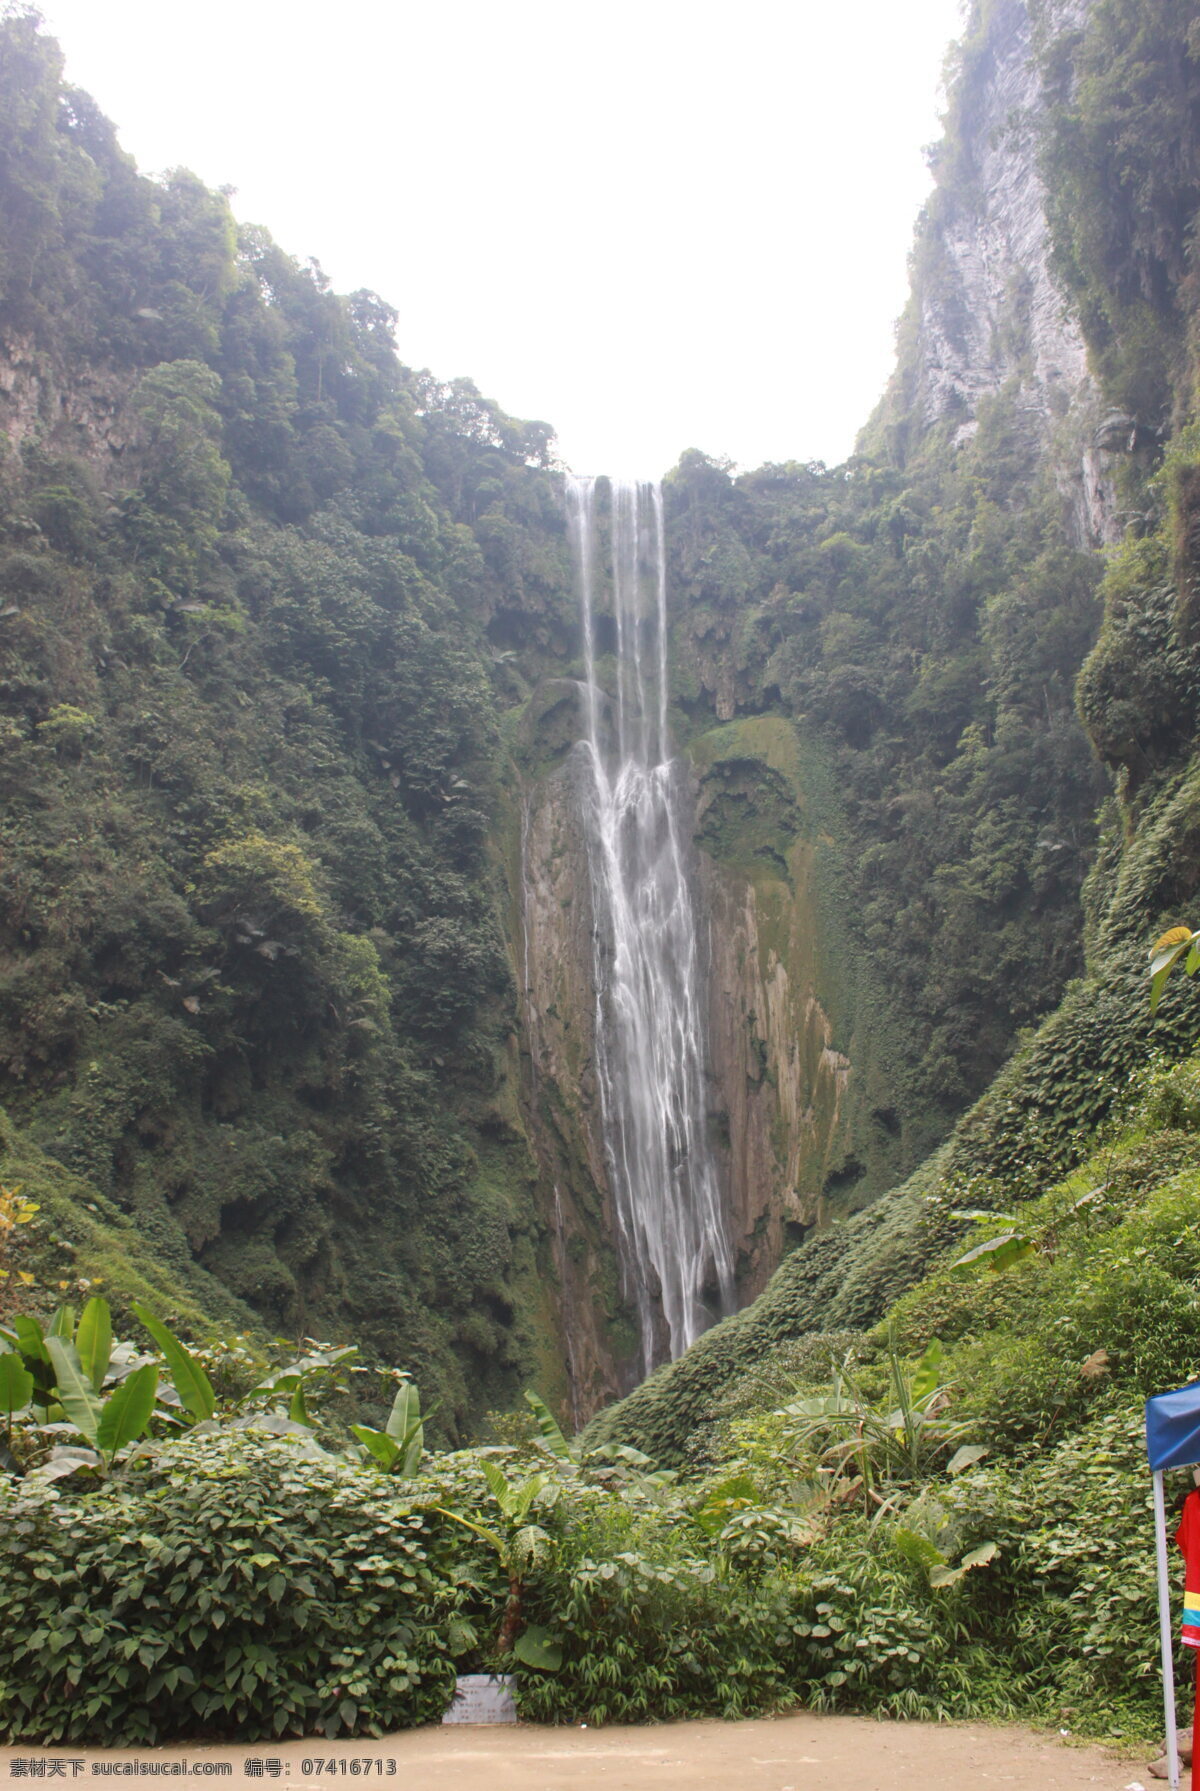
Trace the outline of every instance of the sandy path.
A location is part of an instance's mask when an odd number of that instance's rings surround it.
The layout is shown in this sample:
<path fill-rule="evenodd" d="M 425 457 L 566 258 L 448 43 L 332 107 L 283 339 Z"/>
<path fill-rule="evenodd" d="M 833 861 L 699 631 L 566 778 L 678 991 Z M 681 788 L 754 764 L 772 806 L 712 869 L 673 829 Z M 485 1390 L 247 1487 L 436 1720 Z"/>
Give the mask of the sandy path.
<path fill-rule="evenodd" d="M 880 1723 L 864 1718 L 803 1714 L 734 1723 L 696 1722 L 632 1728 L 431 1727 L 378 1740 L 153 1749 L 142 1751 L 0 1748 L 0 1779 L 6 1782 L 46 1776 L 49 1761 L 65 1761 L 59 1782 L 169 1783 L 215 1777 L 238 1790 L 272 1784 L 297 1787 L 365 1780 L 409 1791 L 647 1791 L 969 1791 L 1122 1791 L 1135 1782 L 1154 1791 L 1143 1762 L 1020 1729 L 984 1726 Z"/>

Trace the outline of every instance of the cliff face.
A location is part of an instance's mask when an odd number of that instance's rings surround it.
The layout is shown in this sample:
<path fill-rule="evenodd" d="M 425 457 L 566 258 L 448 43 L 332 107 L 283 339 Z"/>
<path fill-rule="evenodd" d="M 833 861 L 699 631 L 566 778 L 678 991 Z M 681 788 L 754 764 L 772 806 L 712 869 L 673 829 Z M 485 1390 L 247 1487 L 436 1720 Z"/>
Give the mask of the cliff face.
<path fill-rule="evenodd" d="M 112 480 L 115 466 L 137 441 L 127 402 L 134 382 L 126 371 L 90 367 L 86 362 L 57 368 L 52 358 L 29 333 L 11 327 L 0 331 L 0 433 L 18 454 L 29 443 L 45 451 L 81 458 L 97 466 L 105 478 Z"/>
<path fill-rule="evenodd" d="M 882 413 L 900 421 L 910 447 L 926 432 L 945 424 L 956 448 L 970 441 L 979 429 L 980 405 L 1006 392 L 1036 450 L 1052 463 L 1073 540 L 1081 547 L 1112 540 L 1116 531 L 1112 463 L 1104 449 L 1121 446 L 1119 425 L 1089 371 L 1087 351 L 1078 317 L 1053 269 L 1042 154 L 1048 104 L 1025 0 L 1000 0 L 978 15 L 967 37 L 952 98 L 951 127 L 934 155 L 939 185 L 919 228 L 915 254 L 913 296 L 902 326 L 902 365 Z M 1053 38 L 1082 22 L 1090 0 L 1054 0 L 1038 24 L 1040 32 Z"/>
<path fill-rule="evenodd" d="M 895 1176 L 901 1148 L 887 1065 L 885 1015 L 865 1010 L 837 916 L 838 866 L 821 760 L 783 716 L 756 716 L 717 726 L 692 739 L 695 893 L 705 985 L 708 1127 L 733 1247 L 739 1304 L 758 1294 L 783 1255 L 814 1228 L 851 1210 Z M 550 1231 L 565 1354 L 562 1396 L 581 1419 L 631 1384 L 638 1341 L 622 1292 L 595 1070 L 594 947 L 588 857 L 582 826 L 587 766 L 573 743 L 582 723 L 580 686 L 569 678 L 546 678 L 527 701 L 516 754 L 523 763 L 520 840 L 512 871 L 522 1017 L 524 1112 L 539 1171 L 540 1204 Z"/>
<path fill-rule="evenodd" d="M 595 1072 L 595 1004 L 590 883 L 582 820 L 585 767 L 579 754 L 570 751 L 562 764 L 528 790 L 524 798 L 519 854 L 517 919 L 526 1123 L 540 1175 L 540 1201 L 550 1233 L 565 1371 L 559 1393 L 578 1422 L 627 1386 L 637 1343 L 621 1300 L 615 1242 L 616 1226 L 604 1155 Z M 573 681 L 559 680 L 547 692 L 551 716 L 562 702 L 579 715 L 579 688 Z"/>

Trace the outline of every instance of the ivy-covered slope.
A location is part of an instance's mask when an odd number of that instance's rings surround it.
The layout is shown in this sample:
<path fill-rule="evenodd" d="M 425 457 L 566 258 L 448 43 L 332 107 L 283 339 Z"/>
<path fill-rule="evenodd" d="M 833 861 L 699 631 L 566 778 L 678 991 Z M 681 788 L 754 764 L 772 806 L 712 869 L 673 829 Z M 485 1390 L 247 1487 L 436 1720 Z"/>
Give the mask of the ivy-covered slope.
<path fill-rule="evenodd" d="M 128 1215 L 145 1256 L 211 1320 L 252 1319 L 273 1333 L 348 1334 L 415 1371 L 451 1429 L 491 1404 L 505 1404 L 530 1372 L 542 1308 L 531 1166 L 507 1072 L 515 1005 L 488 829 L 502 803 L 498 720 L 506 676 L 484 634 L 489 616 L 564 583 L 561 521 L 547 465 L 549 430 L 511 422 L 466 384 L 442 388 L 396 361 L 392 311 L 368 292 L 341 299 L 257 230 L 237 232 L 225 201 L 182 170 L 157 183 L 139 176 L 89 98 L 62 85 L 59 50 L 20 9 L 0 24 L 0 334 L 4 350 L 0 512 L 0 1096 L 26 1144 L 5 1147 L 0 1172 L 51 1209 L 39 1148 L 65 1167 L 96 1206 Z M 132 1253 L 107 1252 L 106 1292 L 140 1291 Z M 53 1214 L 58 1233 L 79 1244 L 90 1214 L 82 1197 L 78 1224 Z"/>
<path fill-rule="evenodd" d="M 640 1445 L 664 1460 L 680 1460 L 728 1386 L 797 1335 L 873 1325 L 964 1231 L 954 1209 L 1008 1206 L 1034 1197 L 1074 1162 L 1147 1053 L 1187 1051 L 1200 1033 L 1200 1013 L 1188 987 L 1170 993 L 1153 1021 L 1146 1008 L 1145 949 L 1162 926 L 1192 917 L 1200 880 L 1200 765 L 1196 758 L 1200 663 L 1194 616 L 1200 565 L 1200 434 L 1195 423 L 1199 301 L 1189 254 L 1200 205 L 1200 45 L 1191 8 L 1168 0 L 1104 0 L 1065 27 L 1052 6 L 1035 9 L 1037 66 L 1045 97 L 1039 137 L 1057 277 L 1075 300 L 1110 410 L 1103 420 L 1122 536 L 1104 568 L 1100 634 L 1074 677 L 1090 630 L 1088 568 L 1055 538 L 1046 484 L 1039 502 L 1037 457 L 1005 460 L 993 431 L 1015 423 L 1003 391 L 982 407 L 974 437 L 952 451 L 945 430 L 897 434 L 885 406 L 852 470 L 854 486 L 925 494 L 927 524 L 913 544 L 920 565 L 937 555 L 939 574 L 922 605 L 911 578 L 886 630 L 870 591 L 889 555 L 848 529 L 836 549 L 859 569 L 841 588 L 865 613 L 829 629 L 828 583 L 794 581 L 804 596 L 777 599 L 794 621 L 769 666 L 815 706 L 833 701 L 855 661 L 842 643 L 853 638 L 862 670 L 842 750 L 852 850 L 860 850 L 864 946 L 878 979 L 897 981 L 931 1043 L 911 1074 L 961 1090 L 1062 977 L 1077 973 L 1056 1008 L 1021 1044 L 937 1155 L 903 1188 L 793 1252 L 762 1297 L 593 1423 L 591 1435 Z M 1078 912 L 1068 900 L 1038 917 L 1039 853 L 1061 841 L 1089 842 L 1098 818 L 1098 841 Z M 969 84 L 1001 8 L 979 8 L 968 36 L 957 95 Z M 762 506 L 768 473 L 725 484 L 727 514 Z M 1073 681 L 1079 718 L 1112 792 L 1102 801 L 1068 709 Z M 905 641 L 925 624 L 957 647 L 905 657 Z M 810 601 L 814 638 L 833 637 L 834 655 L 796 647 Z M 922 753 L 904 747 L 905 709 L 922 718 Z M 918 384 L 902 357 L 889 414 Z M 928 302 L 921 278 L 937 261 L 917 254 L 913 315 Z M 797 504 L 803 477 L 785 470 L 773 482 Z M 958 495 L 962 533 L 957 555 L 955 509 L 933 503 L 937 491 Z M 924 712 L 919 693 L 936 678 L 941 699 Z M 813 535 L 788 531 L 786 545 L 813 550 Z M 963 118 L 951 108 L 949 142 L 961 141 Z M 861 507 L 878 532 L 887 510 Z"/>

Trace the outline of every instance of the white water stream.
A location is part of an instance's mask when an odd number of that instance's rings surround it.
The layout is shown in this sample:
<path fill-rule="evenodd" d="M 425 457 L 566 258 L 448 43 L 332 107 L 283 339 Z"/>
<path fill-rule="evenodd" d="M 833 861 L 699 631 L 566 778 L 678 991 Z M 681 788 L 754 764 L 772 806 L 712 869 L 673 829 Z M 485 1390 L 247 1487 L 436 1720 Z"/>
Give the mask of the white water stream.
<path fill-rule="evenodd" d="M 665 550 L 662 496 L 658 485 L 612 482 L 607 554 L 598 528 L 596 480 L 568 477 L 567 493 L 581 604 L 585 662 L 582 733 L 592 771 L 584 816 L 591 880 L 596 998 L 596 1060 L 604 1140 L 627 1293 L 639 1312 L 644 1370 L 683 1352 L 716 1317 L 733 1308 L 733 1263 L 705 1129 L 704 1044 L 696 929 L 680 821 L 681 776 L 669 750 Z M 598 652 L 597 619 L 612 615 L 612 660 Z M 598 681 L 598 658 L 613 694 L 607 695 Z"/>

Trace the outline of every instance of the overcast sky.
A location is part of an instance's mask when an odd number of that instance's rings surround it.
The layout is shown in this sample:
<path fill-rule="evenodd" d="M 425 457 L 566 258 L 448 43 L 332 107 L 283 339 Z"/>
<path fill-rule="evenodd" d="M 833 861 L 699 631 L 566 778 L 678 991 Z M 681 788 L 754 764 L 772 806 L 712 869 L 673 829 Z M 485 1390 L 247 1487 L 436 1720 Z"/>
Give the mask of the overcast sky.
<path fill-rule="evenodd" d="M 231 184 L 238 218 L 263 225 L 296 257 L 316 257 L 341 292 L 370 286 L 397 308 L 400 356 L 443 377 L 467 375 L 513 415 L 550 421 L 574 470 L 657 476 L 689 445 L 752 466 L 771 459 L 844 459 L 889 375 L 914 221 L 930 185 L 921 149 L 937 136 L 942 57 L 960 27 L 959 0 L 723 0 L 606 0 L 342 0 L 42 0 L 42 12 L 66 51 L 68 78 L 94 95 L 145 172 L 187 165 L 212 186 Z"/>

